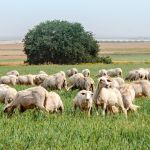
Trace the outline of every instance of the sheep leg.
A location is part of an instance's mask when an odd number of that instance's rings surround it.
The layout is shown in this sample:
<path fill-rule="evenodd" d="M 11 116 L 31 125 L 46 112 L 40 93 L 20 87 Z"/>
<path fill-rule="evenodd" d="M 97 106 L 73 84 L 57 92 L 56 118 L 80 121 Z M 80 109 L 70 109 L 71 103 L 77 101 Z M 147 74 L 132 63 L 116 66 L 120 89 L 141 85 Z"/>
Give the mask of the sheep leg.
<path fill-rule="evenodd" d="M 75 114 L 77 107 L 78 106 L 74 105 L 74 110 L 73 114 L 75 115 Z"/>
<path fill-rule="evenodd" d="M 49 112 L 45 107 L 39 104 L 40 105 L 37 104 L 36 106 L 43 111 L 48 112 Z"/>
<path fill-rule="evenodd" d="M 88 116 L 90 117 L 92 114 L 92 107 L 90 107 L 88 111 Z"/>
<path fill-rule="evenodd" d="M 73 85 L 75 84 L 71 85 L 71 86 L 67 88 L 67 92 L 68 91 L 75 86 Z"/>
<path fill-rule="evenodd" d="M 107 104 L 105 102 L 103 105 L 102 115 L 105 116 L 105 113 Z"/>
<path fill-rule="evenodd" d="M 123 107 L 125 106 L 121 106 L 121 108 L 123 112 L 124 113 L 126 118 L 127 118 L 127 110 Z"/>
<path fill-rule="evenodd" d="M 97 117 L 99 115 L 98 110 L 98 106 L 99 105 L 95 104 L 96 110 Z"/>

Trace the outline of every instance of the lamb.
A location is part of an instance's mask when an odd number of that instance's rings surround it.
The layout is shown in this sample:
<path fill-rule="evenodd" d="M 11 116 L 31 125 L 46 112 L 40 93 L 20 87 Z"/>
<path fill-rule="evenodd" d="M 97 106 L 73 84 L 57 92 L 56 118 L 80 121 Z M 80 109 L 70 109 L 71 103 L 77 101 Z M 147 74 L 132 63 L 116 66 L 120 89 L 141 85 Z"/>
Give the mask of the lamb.
<path fill-rule="evenodd" d="M 111 69 L 107 70 L 107 75 L 111 77 L 117 77 L 122 76 L 122 69 L 120 68 L 113 68 L 115 69 Z"/>
<path fill-rule="evenodd" d="M 52 113 L 57 112 L 58 112 L 59 109 L 61 113 L 65 110 L 64 109 L 63 103 L 59 95 L 55 92 L 50 92 L 49 91 L 48 96 L 46 103 L 46 107 L 47 111 Z"/>
<path fill-rule="evenodd" d="M 95 104 L 97 111 L 97 115 L 98 113 L 98 107 L 101 106 L 102 108 L 102 115 L 105 115 L 105 110 L 106 112 L 107 107 L 111 107 L 116 105 L 116 104 L 121 108 L 127 118 L 127 111 L 124 106 L 121 94 L 119 90 L 115 88 L 110 88 L 111 84 L 111 82 L 108 77 L 104 77 L 104 76 L 100 78 L 99 79 L 99 80 L 96 90 L 95 89 L 93 100 Z"/>
<path fill-rule="evenodd" d="M 74 107 L 74 114 L 75 112 L 77 108 L 78 107 L 81 111 L 85 110 L 83 111 L 88 111 L 88 116 L 90 116 L 92 112 L 93 98 L 92 100 L 93 94 L 91 91 L 90 91 L 83 90 L 79 91 L 74 99 L 73 103 Z"/>
<path fill-rule="evenodd" d="M 19 76 L 19 72 L 17 70 L 13 70 L 6 73 L 7 77 L 8 75 L 12 75 Z"/>
<path fill-rule="evenodd" d="M 31 109 L 35 107 L 37 107 L 42 110 L 48 112 L 48 111 L 45 106 L 46 105 L 47 97 L 48 99 L 48 94 L 47 90 L 40 86 L 35 87 L 29 88 L 28 89 L 20 91 L 17 93 L 15 99 L 10 103 L 5 106 L 4 111 L 4 112 L 9 114 L 13 113 L 14 109 L 18 107 L 19 107 L 19 111 L 22 112 L 26 111 L 26 109 Z"/>
<path fill-rule="evenodd" d="M 0 84 L 0 102 L 6 104 L 10 103 L 13 99 L 14 100 L 15 97 L 17 93 L 16 89 L 12 88 L 9 86 L 4 84 Z"/>
<path fill-rule="evenodd" d="M 119 89 L 122 95 L 124 106 L 127 110 L 130 110 L 136 112 L 139 107 L 139 106 L 133 104 L 133 103 L 135 99 L 135 91 L 132 85 L 130 84 L 126 84 L 122 85 Z"/>
<path fill-rule="evenodd" d="M 34 82 L 36 75 L 33 75 L 29 74 L 27 75 L 23 75 L 18 77 L 17 84 L 31 85 L 34 85 Z"/>
<path fill-rule="evenodd" d="M 76 74 L 70 77 L 68 83 L 68 87 L 67 91 L 68 91 L 73 88 L 75 88 L 83 90 L 83 89 L 87 90 L 94 91 L 94 80 L 92 78 L 88 77 L 84 77 L 83 74 L 79 73 L 77 74 Z"/>
<path fill-rule="evenodd" d="M 72 68 L 68 70 L 67 71 L 66 73 L 67 77 L 71 77 L 73 75 L 78 73 L 78 70 L 76 68 Z"/>
<path fill-rule="evenodd" d="M 135 97 L 138 97 L 145 96 L 149 98 L 150 98 L 150 82 L 147 80 L 138 80 L 140 81 L 135 81 L 130 84 L 133 86 L 135 93 Z"/>
<path fill-rule="evenodd" d="M 85 69 L 81 71 L 83 72 L 81 73 L 85 76 L 83 77 L 89 77 L 90 75 L 90 70 L 89 69 Z"/>
<path fill-rule="evenodd" d="M 12 85 L 16 85 L 17 79 L 18 77 L 14 76 L 16 75 L 7 75 L 9 76 L 4 76 L 0 77 L 0 84 L 5 84 L 10 85 L 8 84 Z"/>
<path fill-rule="evenodd" d="M 48 88 L 53 89 L 57 89 L 61 90 L 63 88 L 67 89 L 67 82 L 65 74 L 63 71 L 61 71 L 53 75 L 49 76 L 45 79 L 41 85 L 42 86 L 47 89 L 50 89 Z"/>

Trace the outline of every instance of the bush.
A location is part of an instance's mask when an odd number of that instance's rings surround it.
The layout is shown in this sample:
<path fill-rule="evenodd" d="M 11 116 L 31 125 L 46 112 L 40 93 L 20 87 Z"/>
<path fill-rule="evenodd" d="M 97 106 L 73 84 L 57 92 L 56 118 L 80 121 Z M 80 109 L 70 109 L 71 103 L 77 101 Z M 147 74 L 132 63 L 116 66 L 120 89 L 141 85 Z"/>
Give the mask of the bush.
<path fill-rule="evenodd" d="M 47 64 L 51 63 L 60 64 L 72 64 L 88 62 L 92 62 L 92 60 L 99 60 L 98 55 L 99 47 L 96 40 L 93 37 L 92 33 L 88 32 L 85 31 L 83 27 L 80 23 L 70 23 L 66 21 L 60 21 L 57 20 L 53 21 L 48 21 L 41 23 L 28 32 L 25 37 L 23 41 L 24 41 L 24 51 L 27 56 L 27 58 L 26 62 L 30 64 L 42 64 L 46 63 Z"/>

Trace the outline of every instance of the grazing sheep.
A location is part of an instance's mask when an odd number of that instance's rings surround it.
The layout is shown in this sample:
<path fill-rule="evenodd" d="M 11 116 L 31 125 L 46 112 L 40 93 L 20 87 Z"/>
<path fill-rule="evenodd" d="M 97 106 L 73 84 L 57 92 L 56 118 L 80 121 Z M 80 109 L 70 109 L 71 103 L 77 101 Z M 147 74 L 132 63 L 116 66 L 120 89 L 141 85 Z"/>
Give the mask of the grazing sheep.
<path fill-rule="evenodd" d="M 41 85 L 42 86 L 47 89 L 49 88 L 52 89 L 57 89 L 61 90 L 63 88 L 67 89 L 67 83 L 65 73 L 62 71 L 59 72 L 53 75 L 49 76 L 45 79 Z"/>
<path fill-rule="evenodd" d="M 38 74 L 37 76 L 36 74 L 34 81 L 35 85 L 41 85 L 39 84 L 43 83 L 43 81 L 49 76 L 46 74 Z"/>
<path fill-rule="evenodd" d="M 8 84 L 12 85 L 16 85 L 17 79 L 18 77 L 14 75 L 7 75 L 9 76 L 4 76 L 0 77 L 0 84 L 5 84 L 10 85 Z"/>
<path fill-rule="evenodd" d="M 49 91 L 48 96 L 46 103 L 46 107 L 47 111 L 51 112 L 52 113 L 57 112 L 59 109 L 61 112 L 61 114 L 64 110 L 64 108 L 63 103 L 59 95 L 55 92 L 50 92 Z"/>
<path fill-rule="evenodd" d="M 115 69 L 111 69 L 107 70 L 107 75 L 111 77 L 117 77 L 122 76 L 122 69 L 120 68 L 113 68 Z"/>
<path fill-rule="evenodd" d="M 148 69 L 140 68 L 139 69 L 130 71 L 125 79 L 126 80 L 134 81 L 135 80 L 142 80 L 147 79 L 147 81 L 149 77 L 149 73 Z"/>
<path fill-rule="evenodd" d="M 17 84 L 26 85 L 34 85 L 34 82 L 36 75 L 32 75 L 30 74 L 28 75 L 23 75 L 18 77 Z"/>
<path fill-rule="evenodd" d="M 101 70 L 99 70 L 99 72 L 97 76 L 98 77 L 107 76 L 107 70 L 103 69 Z"/>
<path fill-rule="evenodd" d="M 81 71 L 83 72 L 81 73 L 85 76 L 83 77 L 89 77 L 90 75 L 90 70 L 89 69 L 85 69 Z"/>
<path fill-rule="evenodd" d="M 102 114 L 105 115 L 105 111 L 106 111 L 108 106 L 111 107 L 117 105 L 121 108 L 127 118 L 127 111 L 124 106 L 121 94 L 119 90 L 115 88 L 110 88 L 111 84 L 110 78 L 102 76 L 104 77 L 99 78 L 99 81 L 95 92 L 94 93 L 94 98 L 93 98 L 97 111 L 97 115 L 98 113 L 98 107 L 101 106 L 103 110 L 102 109 Z"/>
<path fill-rule="evenodd" d="M 13 113 L 14 109 L 18 107 L 19 107 L 19 111 L 22 112 L 23 112 L 27 109 L 31 109 L 35 107 L 37 107 L 42 110 L 44 111 L 48 111 L 47 110 L 45 106 L 47 101 L 48 94 L 47 89 L 46 91 L 43 87 L 37 86 L 39 87 L 34 87 L 26 89 L 27 90 L 19 91 L 17 94 L 14 100 L 10 103 L 5 106 L 4 111 L 5 112 L 9 114 L 9 113 Z"/>
<path fill-rule="evenodd" d="M 88 111 L 88 116 L 90 116 L 92 112 L 92 108 L 93 100 L 92 101 L 93 93 L 91 91 L 81 90 L 83 91 L 79 91 L 74 99 L 73 104 L 74 102 L 74 113 L 76 111 L 77 107 L 82 111 L 85 110 L 83 111 Z"/>
<path fill-rule="evenodd" d="M 19 76 L 19 72 L 15 70 L 13 70 L 6 73 L 7 77 L 8 75 L 12 75 Z"/>
<path fill-rule="evenodd" d="M 67 77 L 71 77 L 73 75 L 78 73 L 78 70 L 76 68 L 72 68 L 68 70 L 67 71 L 66 73 Z"/>
<path fill-rule="evenodd" d="M 111 85 L 112 89 L 113 87 L 118 88 L 124 84 L 126 82 L 120 77 L 114 77 L 116 78 L 111 78 Z"/>
<path fill-rule="evenodd" d="M 68 87 L 67 91 L 73 88 L 78 88 L 76 89 L 84 90 L 82 89 L 87 90 L 94 91 L 94 80 L 92 78 L 88 77 L 84 77 L 83 74 L 79 73 L 76 74 L 70 77 L 68 83 Z"/>
<path fill-rule="evenodd" d="M 10 103 L 15 97 L 17 93 L 16 89 L 12 88 L 9 86 L 4 84 L 0 84 L 0 102 L 6 104 Z"/>
<path fill-rule="evenodd" d="M 136 112 L 139 107 L 139 106 L 133 104 L 133 103 L 135 99 L 135 91 L 132 85 L 130 84 L 125 84 L 121 86 L 120 89 L 119 89 L 122 95 L 124 106 L 127 110 L 135 111 Z"/>
<path fill-rule="evenodd" d="M 139 75 L 137 71 L 138 70 L 131 70 L 133 71 L 129 71 L 129 72 L 125 79 L 126 80 L 132 81 L 137 80 L 139 79 Z"/>
<path fill-rule="evenodd" d="M 147 80 L 138 80 L 140 81 L 135 81 L 130 84 L 133 86 L 135 93 L 135 97 L 145 96 L 149 98 L 150 98 L 150 82 Z"/>

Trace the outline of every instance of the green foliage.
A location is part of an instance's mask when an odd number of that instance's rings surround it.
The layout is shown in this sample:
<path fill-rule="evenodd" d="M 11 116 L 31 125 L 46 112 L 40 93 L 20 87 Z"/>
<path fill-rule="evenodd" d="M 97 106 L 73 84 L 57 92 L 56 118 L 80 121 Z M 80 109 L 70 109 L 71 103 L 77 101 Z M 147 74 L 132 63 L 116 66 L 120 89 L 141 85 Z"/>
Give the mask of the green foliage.
<path fill-rule="evenodd" d="M 62 115 L 58 114 L 49 114 L 36 110 L 27 110 L 24 114 L 19 114 L 17 110 L 12 117 L 9 117 L 3 113 L 3 104 L 0 104 L 0 142 L 0 149 L 56 149 L 66 149 L 70 150 L 79 149 L 97 149 L 104 150 L 108 149 L 115 150 L 124 150 L 128 149 L 141 150 L 150 150 L 150 143 L 149 145 L 150 137 L 149 135 L 150 131 L 149 123 L 150 124 L 150 99 L 145 97 L 136 99 L 135 104 L 142 106 L 137 113 L 129 113 L 127 121 L 125 118 L 123 113 L 114 116 L 110 116 L 102 117 L 101 115 L 97 116 L 94 108 L 92 117 L 87 117 L 87 114 L 78 110 L 77 111 L 75 117 L 72 112 L 73 100 L 78 90 L 71 91 L 67 92 L 63 90 L 64 91 L 57 91 L 61 97 L 63 101 L 65 109 L 64 113 Z M 67 71 L 69 68 L 76 67 L 80 71 L 85 68 L 90 68 L 92 78 L 97 82 L 96 76 L 99 69 L 106 68 L 106 69 L 111 68 L 121 67 L 123 70 L 123 75 L 126 76 L 127 72 L 132 69 L 140 68 L 141 67 L 148 68 L 150 64 L 130 64 L 126 65 L 122 64 L 83 64 L 81 65 L 52 65 L 30 66 L 14 66 L 16 67 L 9 66 L 1 67 L 0 75 L 4 75 L 7 71 L 14 70 L 18 70 L 22 74 L 27 74 L 29 73 L 34 74 L 38 73 L 41 69 L 49 74 L 53 74 L 61 70 Z M 29 86 L 18 85 L 14 87 L 19 91 L 28 88 Z"/>
<path fill-rule="evenodd" d="M 35 27 L 27 33 L 24 39 L 24 51 L 27 56 L 27 60 L 26 62 L 30 64 L 42 64 L 46 63 L 46 64 L 50 63 L 59 64 L 73 64 L 87 62 L 91 62 L 91 60 L 97 59 L 98 55 L 99 48 L 97 42 L 94 38 L 91 32 L 86 32 L 83 27 L 80 23 L 70 23 L 66 21 L 60 21 L 57 20 L 53 21 L 48 21 L 41 23 Z"/>

